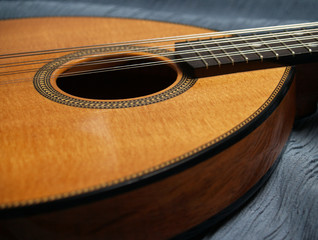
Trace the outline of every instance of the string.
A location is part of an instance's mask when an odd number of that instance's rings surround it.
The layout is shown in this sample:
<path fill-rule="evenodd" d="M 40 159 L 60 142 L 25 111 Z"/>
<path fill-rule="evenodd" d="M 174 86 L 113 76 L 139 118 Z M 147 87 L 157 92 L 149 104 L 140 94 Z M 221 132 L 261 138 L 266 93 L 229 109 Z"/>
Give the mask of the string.
<path fill-rule="evenodd" d="M 86 66 L 97 65 L 107 63 L 113 63 L 127 61 L 138 60 L 142 60 L 152 58 L 156 56 L 155 54 L 145 55 L 140 56 L 124 57 L 122 58 L 108 59 L 93 61 L 78 64 L 77 66 Z M 241 44 L 236 44 L 234 47 L 232 43 L 238 41 L 238 40 L 231 41 L 231 43 L 228 43 L 229 39 L 226 40 L 228 44 L 227 46 L 223 45 L 222 48 L 226 50 L 236 48 L 246 47 L 250 47 L 253 42 L 250 44 L 243 43 Z M 38 69 L 39 68 L 32 68 L 34 69 L 29 69 L 21 71 L 4 72 L 0 72 L 0 76 L 12 74 L 15 74 L 31 72 Z M 306 36 L 304 37 L 296 37 L 286 38 L 283 40 L 293 41 L 297 41 L 308 40 L 312 39 L 312 36 Z M 217 47 L 209 47 L 207 50 L 206 48 L 196 49 L 197 52 L 202 52 L 218 50 L 220 49 L 218 45 Z M 275 40 L 263 41 L 262 45 L 267 44 L 281 43 L 281 40 L 273 39 Z M 174 52 L 167 52 L 169 53 L 164 53 L 160 55 L 166 57 L 172 56 L 174 56 L 177 54 Z M 182 51 L 178 51 L 178 54 L 189 54 L 193 53 L 193 50 L 186 50 Z M 218 41 L 204 41 L 205 44 L 214 43 L 214 44 L 220 42 Z M 198 42 L 200 43 L 190 44 L 193 46 L 202 45 L 202 42 Z M 67 69 L 70 65 L 66 64 L 63 68 Z M 302 46 L 305 47 L 309 47 L 303 44 Z M 242 38 L 238 37 L 241 42 Z M 260 49 L 255 49 L 258 50 L 262 50 Z"/>
<path fill-rule="evenodd" d="M 129 67 L 127 68 L 127 66 L 123 67 L 119 67 L 105 68 L 101 69 L 101 70 L 106 71 L 107 69 L 110 71 L 123 69 L 127 69 L 132 67 L 132 66 L 136 66 L 141 67 L 144 65 L 145 66 L 149 66 L 153 63 L 149 62 L 151 63 L 144 63 L 136 65 L 128 65 Z M 218 54 L 214 56 L 219 58 L 222 57 L 235 56 L 245 54 L 249 54 L 256 53 L 255 50 L 250 50 L 248 51 L 243 51 L 233 54 L 222 54 Z M 65 74 L 61 74 L 60 77 L 66 76 L 70 76 L 75 75 L 84 74 L 85 72 L 90 73 L 96 72 L 100 72 L 100 69 L 99 70 L 83 71 L 78 71 L 74 73 Z M 197 60 L 201 60 L 202 57 L 192 57 L 188 58 L 184 58 L 180 61 L 181 60 L 174 60 L 174 62 L 192 61 Z M 270 49 L 265 48 L 259 49 L 257 49 L 262 51 L 269 52 L 275 50 L 284 50 L 287 48 L 278 47 L 274 47 Z M 295 45 L 290 45 L 290 47 L 305 47 L 304 44 L 297 44 Z M 205 55 L 204 59 L 208 59 L 213 58 L 212 56 L 206 57 Z M 154 61 L 154 65 L 158 65 L 158 61 L 157 60 L 155 63 Z M 18 72 L 21 73 L 27 73 L 25 72 Z M 162 63 L 165 63 L 165 61 L 162 61 Z M 32 70 L 38 70 L 36 69 L 38 68 L 34 69 Z"/>
<path fill-rule="evenodd" d="M 214 57 L 210 56 L 201 56 L 199 57 L 190 57 L 177 60 L 160 60 L 153 62 L 136 64 L 132 64 L 124 66 L 125 67 L 120 66 L 110 67 L 97 69 L 99 70 L 78 71 L 74 73 L 64 74 L 59 75 L 59 77 L 67 77 L 72 76 L 89 74 L 96 73 L 112 71 L 121 70 L 125 70 L 135 68 L 154 66 L 163 65 L 163 64 L 172 63 L 178 63 L 186 61 L 188 62 L 191 61 L 195 61 L 203 59 L 214 59 Z M 214 56 L 218 58 L 222 57 L 235 56 L 239 56 L 243 53 L 244 54 L 255 54 L 255 50 L 246 50 L 248 51 L 237 52 L 234 54 L 229 55 L 223 54 L 217 54 Z M 24 78 L 26 79 L 17 79 L 4 81 L 0 82 L 0 85 L 4 85 L 4 84 L 21 82 L 28 81 L 28 79 Z M 286 50 L 286 48 L 284 47 L 278 46 L 280 47 L 274 47 L 271 49 L 266 48 L 260 49 L 265 51 L 266 52 L 271 52 L 273 48 L 273 50 Z M 292 47 L 303 47 L 303 44 L 296 44 L 289 46 Z"/>
<path fill-rule="evenodd" d="M 232 43 L 239 41 L 241 41 L 254 40 L 255 36 L 251 35 L 253 36 L 248 36 L 244 37 L 242 36 L 226 38 L 213 39 L 209 40 L 204 40 L 204 43 L 207 44 L 213 43 L 216 44 L 227 43 L 230 38 Z M 21 62 L 0 64 L 0 68 L 21 66 L 35 64 L 39 64 L 46 63 L 55 59 L 56 58 L 48 58 L 46 59 L 41 59 Z M 301 34 L 308 33 L 308 32 L 307 28 L 306 30 L 301 30 L 286 32 L 279 33 L 275 33 L 276 37 L 288 36 L 291 34 L 297 34 L 297 35 Z M 160 49 L 164 49 L 169 50 L 175 47 L 174 43 L 173 45 L 162 45 L 161 44 Z M 264 38 L 273 36 L 272 35 L 272 33 L 267 33 L 265 34 L 256 35 L 260 38 Z M 131 52 L 125 51 L 121 51 L 114 54 L 112 55 L 126 54 Z M 182 43 L 178 44 L 178 48 L 188 46 L 188 43 Z M 199 42 L 195 42 L 190 44 L 193 46 L 197 46 L 202 44 Z M 250 45 L 246 44 L 245 46 L 241 45 L 235 45 L 238 47 L 247 47 Z M 143 51 L 147 50 L 147 48 L 139 48 L 139 51 Z M 288 39 L 294 40 L 296 39 L 291 38 L 285 39 L 283 40 L 290 40 Z M 278 43 L 277 39 L 276 42 L 269 42 L 270 44 L 273 43 Z M 127 60 L 135 60 L 131 58 L 128 59 L 127 57 Z M 315 31 L 312 30 L 312 32 L 317 32 L 317 30 Z M 108 54 L 109 57 L 113 54 Z M 98 55 L 91 55 L 94 56 L 100 56 Z M 120 60 L 123 61 L 123 59 Z M 228 48 L 223 48 L 226 49 Z M 213 50 L 215 49 L 210 49 Z"/>
<path fill-rule="evenodd" d="M 311 29 L 304 29 L 295 31 L 282 33 L 275 33 L 277 37 L 278 36 L 287 36 L 291 34 L 289 33 L 297 34 L 297 37 L 287 38 L 267 41 L 268 44 L 279 43 L 283 40 L 285 41 L 288 40 L 295 41 L 312 39 L 314 35 L 311 33 L 316 32 Z M 75 75 L 81 74 L 98 72 L 103 71 L 111 71 L 123 69 L 129 69 L 135 67 L 139 67 L 156 65 L 161 64 L 167 64 L 167 61 L 157 61 L 153 62 L 137 64 L 131 64 L 127 66 L 118 66 L 106 69 L 104 68 L 96 70 L 86 71 L 79 71 L 71 74 L 71 75 Z M 215 39 L 208 40 L 204 40 L 204 43 L 211 43 L 215 44 L 216 42 L 221 43 L 228 42 L 229 39 L 236 41 L 244 40 L 244 41 L 252 39 L 255 40 L 255 36 L 253 35 L 251 36 L 243 36 L 227 38 Z M 291 48 L 298 47 L 306 47 L 307 49 L 313 45 L 309 42 L 287 46 Z M 202 56 L 198 57 L 184 58 L 181 60 L 174 60 L 174 62 L 202 60 Z M 255 49 L 247 51 L 240 51 L 231 56 L 246 54 L 255 53 Z M 15 79 L 13 80 L 2 81 L 1 85 L 8 82 L 12 83 L 26 81 L 26 79 Z M 10 74 L 15 74 L 27 73 L 27 71 L 31 71 L 38 70 L 38 68 L 34 69 L 15 71 Z M 105 60 L 110 62 L 127 61 L 127 58 L 111 59 Z M 138 60 L 147 58 L 151 58 L 151 56 L 136 57 L 134 56 L 128 59 L 129 60 Z M 97 61 L 93 63 L 86 63 L 80 66 L 105 63 L 104 59 L 101 61 Z M 233 49 L 233 42 L 234 41 L 230 42 L 231 47 L 222 45 L 222 49 Z M 238 44 L 234 47 L 251 47 L 250 44 Z M 298 38 L 299 34 L 304 34 L 309 32 L 311 36 L 303 37 L 299 37 Z M 185 50 L 187 51 L 178 51 L 178 54 L 187 53 L 193 53 L 193 51 Z M 265 34 L 258 35 L 258 37 L 268 37 L 274 33 Z M 229 57 L 229 52 L 225 55 L 215 55 L 216 58 L 223 57 Z M 285 50 L 286 46 L 283 48 L 278 48 L 276 46 L 274 50 Z M 218 35 L 223 36 L 228 32 L 223 32 Z M 11 72 L 3 72 L 2 75 L 7 75 Z M 176 53 L 170 51 L 169 55 L 175 55 Z M 250 32 L 256 32 L 256 29 L 250 29 Z M 209 48 L 208 50 L 217 50 L 215 47 L 213 48 Z M 188 44 L 185 44 L 179 43 L 181 44 L 177 46 L 184 46 Z M 264 49 L 257 48 L 258 51 L 264 51 Z M 203 57 L 207 59 L 214 58 L 210 56 L 207 57 Z M 42 60 L 34 60 L 29 62 L 37 62 Z M 196 44 L 200 45 L 202 43 L 191 43 L 191 45 Z M 208 49 L 203 49 L 202 52 L 206 52 Z M 265 49 L 265 51 L 271 51 L 271 49 Z M 257 41 L 255 42 L 251 42 L 251 44 L 258 43 Z M 277 28 L 282 28 L 285 26 L 280 26 Z M 132 53 L 134 52 L 129 52 L 125 51 L 125 53 Z M 311 22 L 311 26 L 315 25 Z M 70 76 L 70 72 L 69 74 L 64 76 Z M 63 77 L 62 73 L 59 77 Z M 173 45 L 165 45 L 168 46 L 175 46 Z M 39 52 L 32 52 L 36 54 Z M 14 53 L 10 55 L 13 57 Z M 15 53 L 16 57 L 19 55 Z M 288 25 L 291 26 L 297 26 L 295 25 Z M 304 27 L 304 24 L 300 25 Z M 266 43 L 264 40 L 262 43 Z M 25 52 L 23 56 L 26 56 Z M 114 54 L 118 56 L 118 53 Z M 8 65 L 1 66 L 3 67 Z"/>
<path fill-rule="evenodd" d="M 107 59 L 87 62 L 78 64 L 77 67 L 97 65 L 108 63 L 117 63 L 127 61 L 139 60 L 143 60 L 152 58 L 156 56 L 155 54 L 148 54 L 150 55 L 135 56 L 119 58 L 111 59 Z M 229 49 L 233 49 L 243 47 L 250 47 L 251 45 L 244 43 L 233 45 L 233 41 L 229 43 L 229 38 L 226 41 L 228 45 L 222 45 L 222 49 L 228 50 Z M 0 72 L 0 76 L 3 76 L 13 74 L 17 74 L 26 73 L 38 70 L 38 68 L 31 68 L 33 69 L 20 70 L 14 71 Z M 181 54 L 189 54 L 193 53 L 193 50 L 186 50 L 182 51 L 178 51 L 178 53 L 172 52 L 162 53 L 161 56 L 168 57 L 175 56 L 176 54 L 180 55 Z M 297 37 L 285 38 L 284 40 L 292 41 L 311 40 L 313 36 L 305 36 L 303 37 Z M 221 48 L 218 46 L 212 47 L 206 48 L 196 49 L 196 52 L 202 53 L 204 52 L 218 50 Z M 277 39 L 272 40 L 264 41 L 263 40 L 262 45 L 278 43 L 281 43 L 281 40 Z M 220 41 L 203 41 L 207 44 L 211 43 L 215 44 Z M 67 64 L 59 69 L 67 69 L 71 65 Z M 202 45 L 202 42 L 191 44 L 193 46 Z M 302 45 L 299 47 L 305 47 L 308 49 L 307 45 L 300 43 Z M 263 49 L 258 48 L 253 51 L 255 54 L 255 50 L 259 51 L 263 51 Z M 239 50 L 238 52 L 242 55 L 245 51 Z M 284 45 L 285 49 L 292 46 Z M 242 39 L 242 37 L 238 37 L 240 42 Z M 225 55 L 228 57 L 230 53 Z M 316 33 L 318 31 L 311 31 Z M 218 57 L 224 57 L 223 55 Z M 252 44 L 256 42 L 252 42 Z M 266 35 L 272 35 L 268 34 Z"/>
<path fill-rule="evenodd" d="M 15 57 L 21 57 L 56 53 L 73 51 L 74 50 L 82 50 L 92 48 L 108 47 L 121 46 L 128 46 L 140 44 L 157 43 L 161 42 L 176 41 L 195 39 L 202 38 L 208 38 L 227 35 L 244 34 L 256 32 L 271 31 L 293 29 L 297 28 L 310 27 L 314 27 L 318 26 L 318 22 L 312 22 L 310 23 L 294 24 L 277 26 L 271 27 L 264 27 L 258 28 L 237 30 L 233 30 L 221 32 L 216 32 L 199 34 L 195 34 L 178 36 L 158 38 L 122 42 L 105 44 L 91 45 L 78 47 L 64 48 L 54 49 L 39 51 L 27 52 L 6 54 L 0 55 L 0 59 L 10 58 Z"/>
<path fill-rule="evenodd" d="M 165 60 L 160 60 L 152 62 L 146 63 L 135 64 L 131 64 L 123 66 L 117 66 L 98 69 L 99 70 L 78 71 L 74 73 L 64 73 L 58 76 L 61 77 L 65 77 L 77 75 L 81 75 L 86 73 L 88 74 L 100 72 L 104 72 L 120 70 L 125 70 L 133 68 L 145 67 L 158 65 L 167 64 L 167 62 L 172 63 L 180 63 L 184 62 L 195 61 L 205 59 L 205 60 L 214 58 L 209 55 L 206 56 L 194 57 L 183 58 L 179 60 L 169 60 L 171 59 Z M 237 52 L 234 54 L 214 54 L 216 55 L 214 56 L 218 58 L 232 56 L 230 57 L 237 56 L 242 56 L 242 54 L 255 54 L 255 51 L 251 50 L 247 50 L 245 51 Z M 284 50 L 287 48 L 277 47 L 273 47 L 274 50 Z M 291 47 L 303 47 L 303 45 L 301 44 L 297 44 L 290 46 Z M 271 52 L 271 50 L 269 49 L 264 49 L 263 53 L 264 52 Z"/>

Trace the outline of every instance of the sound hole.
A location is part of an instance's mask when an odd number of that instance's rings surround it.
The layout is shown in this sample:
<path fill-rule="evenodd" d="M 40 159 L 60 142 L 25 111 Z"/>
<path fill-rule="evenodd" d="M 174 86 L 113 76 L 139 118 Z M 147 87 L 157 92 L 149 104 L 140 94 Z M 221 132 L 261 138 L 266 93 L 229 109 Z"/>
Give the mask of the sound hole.
<path fill-rule="evenodd" d="M 177 71 L 169 64 L 159 64 L 164 60 L 153 58 L 149 58 L 142 60 L 133 60 L 125 61 L 125 57 L 131 58 L 133 55 L 120 56 L 121 61 L 116 63 L 112 62 L 115 57 L 111 58 L 99 58 L 79 63 L 65 71 L 57 78 L 56 83 L 59 88 L 65 92 L 71 95 L 83 98 L 102 100 L 110 100 L 134 98 L 156 93 L 172 85 L 177 80 Z M 120 68 L 134 64 L 148 64 L 156 62 L 156 66 L 141 67 L 121 70 L 105 71 L 104 70 L 116 67 L 116 68 Z"/>

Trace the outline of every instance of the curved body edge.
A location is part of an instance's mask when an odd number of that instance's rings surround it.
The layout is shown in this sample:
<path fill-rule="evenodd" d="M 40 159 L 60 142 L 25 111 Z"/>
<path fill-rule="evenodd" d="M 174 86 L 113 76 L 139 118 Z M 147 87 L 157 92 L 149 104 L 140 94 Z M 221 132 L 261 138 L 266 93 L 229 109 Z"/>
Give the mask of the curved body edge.
<path fill-rule="evenodd" d="M 205 222 L 239 201 L 268 173 L 281 152 L 292 128 L 295 115 L 295 85 L 291 68 L 281 68 L 200 79 L 185 92 L 174 98 L 158 103 L 127 109 L 81 109 L 57 103 L 45 98 L 35 91 L 32 82 L 24 82 L 19 85 L 7 85 L 1 88 L 1 107 L 5 120 L 0 131 L 4 132 L 0 144 L 6 148 L 7 157 L 1 162 L 0 170 L 6 169 L 0 180 L 8 183 L 11 178 L 13 183 L 2 185 L 1 206 L 10 206 L 0 211 L 0 236 L 5 238 L 42 239 L 136 239 L 162 239 L 177 236 Z M 37 31 L 47 30 L 46 36 L 58 35 L 59 27 L 70 31 L 65 37 L 65 47 L 73 44 L 86 45 L 87 37 L 72 35 L 79 25 L 94 39 L 90 44 L 107 39 L 116 42 L 131 40 L 125 34 L 125 28 L 142 38 L 149 38 L 150 30 L 156 29 L 157 36 L 203 32 L 203 29 L 155 22 L 96 18 L 48 18 L 38 23 Z M 0 39 L 4 49 L 11 49 L 15 52 L 26 46 L 46 48 L 50 49 L 56 43 L 53 39 L 44 43 L 39 38 L 27 39 L 20 45 L 21 20 L 12 20 L 10 27 L 16 28 L 11 42 Z M 30 29 L 38 19 L 28 19 L 26 29 Z M 117 169 L 129 165 L 120 175 Z M 140 25 L 149 30 L 139 33 Z M 121 29 L 121 34 L 114 34 L 115 29 Z M 103 187 L 107 182 L 116 183 Z M 39 36 L 43 32 L 38 32 L 33 36 Z M 91 158 L 93 152 L 98 155 Z M 111 169 L 105 169 L 108 163 Z M 24 169 L 19 174 L 18 168 Z M 126 173 L 130 178 L 123 178 Z M 138 135 L 141 129 L 146 130 Z M 105 27 L 109 31 L 101 31 Z M 122 143 L 127 143 L 126 149 Z"/>
<path fill-rule="evenodd" d="M 222 146 L 220 152 L 215 148 L 206 155 L 206 152 L 195 157 L 203 159 L 200 163 L 164 178 L 147 183 L 140 187 L 132 187 L 127 191 L 105 197 L 101 194 L 80 198 L 73 202 L 50 203 L 39 207 L 35 206 L 24 210 L 6 214 L 0 218 L 0 236 L 12 237 L 14 233 L 24 237 L 22 239 L 102 239 L 106 236 L 111 239 L 146 239 L 150 237 L 157 239 L 176 237 L 184 238 L 197 233 L 197 229 L 205 230 L 226 217 L 234 211 L 246 201 L 264 181 L 282 150 L 292 128 L 295 111 L 295 83 L 290 87 L 285 85 L 286 96 L 275 103 L 273 112 L 264 114 L 255 126 L 250 126 L 235 140 L 224 143 L 226 147 Z M 213 156 L 207 158 L 208 154 Z"/>

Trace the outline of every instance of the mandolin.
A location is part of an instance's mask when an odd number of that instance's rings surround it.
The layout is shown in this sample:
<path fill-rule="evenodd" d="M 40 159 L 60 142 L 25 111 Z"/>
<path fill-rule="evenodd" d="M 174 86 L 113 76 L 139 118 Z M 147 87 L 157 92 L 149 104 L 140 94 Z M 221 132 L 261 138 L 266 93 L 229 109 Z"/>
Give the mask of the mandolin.
<path fill-rule="evenodd" d="M 310 23 L 223 32 L 212 32 L 202 28 L 152 21 L 112 18 L 59 17 L 6 20 L 0 22 L 0 106 L 1 110 L 0 139 L 1 152 L 0 173 L 0 239 L 144 239 L 187 238 L 206 230 L 240 207 L 267 179 L 274 168 L 288 138 L 295 118 L 303 117 L 315 112 L 318 98 L 318 84 L 316 73 L 318 54 L 318 23 Z"/>

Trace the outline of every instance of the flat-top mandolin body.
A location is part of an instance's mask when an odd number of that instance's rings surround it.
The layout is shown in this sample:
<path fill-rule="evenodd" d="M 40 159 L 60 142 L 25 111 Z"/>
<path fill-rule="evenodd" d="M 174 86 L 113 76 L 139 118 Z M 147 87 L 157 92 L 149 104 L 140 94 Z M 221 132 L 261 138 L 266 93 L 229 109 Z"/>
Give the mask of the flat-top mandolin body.
<path fill-rule="evenodd" d="M 40 61 L 44 56 L 28 54 L 21 58 L 0 58 L 0 64 L 14 64 L 20 61 L 29 61 L 15 73 L 0 76 L 0 113 L 1 117 L 0 132 L 0 239 L 157 239 L 170 238 L 193 229 L 206 229 L 203 223 L 212 224 L 234 209 L 250 196 L 265 179 L 282 150 L 292 128 L 297 108 L 304 110 L 304 114 L 315 105 L 316 95 L 300 98 L 303 103 L 312 103 L 312 105 L 296 104 L 296 94 L 309 96 L 302 82 L 301 92 L 297 91 L 292 68 L 284 67 L 231 74 L 196 79 L 188 76 L 185 69 L 164 54 L 174 50 L 158 51 L 142 44 L 137 47 L 122 46 L 132 52 L 129 57 L 148 56 L 158 62 L 165 61 L 168 65 L 151 67 L 143 70 L 125 70 L 121 73 L 101 75 L 106 85 L 95 82 L 92 76 L 73 78 L 59 78 L 60 74 L 73 72 L 78 68 L 91 71 L 90 65 L 83 68 L 79 64 L 107 58 L 110 51 L 116 55 L 117 48 L 107 47 L 98 47 L 94 50 L 80 50 L 74 53 L 62 52 L 52 53 L 46 63 Z M 0 22 L 1 33 L 0 37 L 1 55 L 76 47 L 206 32 L 207 30 L 189 26 L 140 20 L 96 18 L 38 18 L 34 19 L 7 20 Z M 92 82 L 104 88 L 87 92 Z"/>

